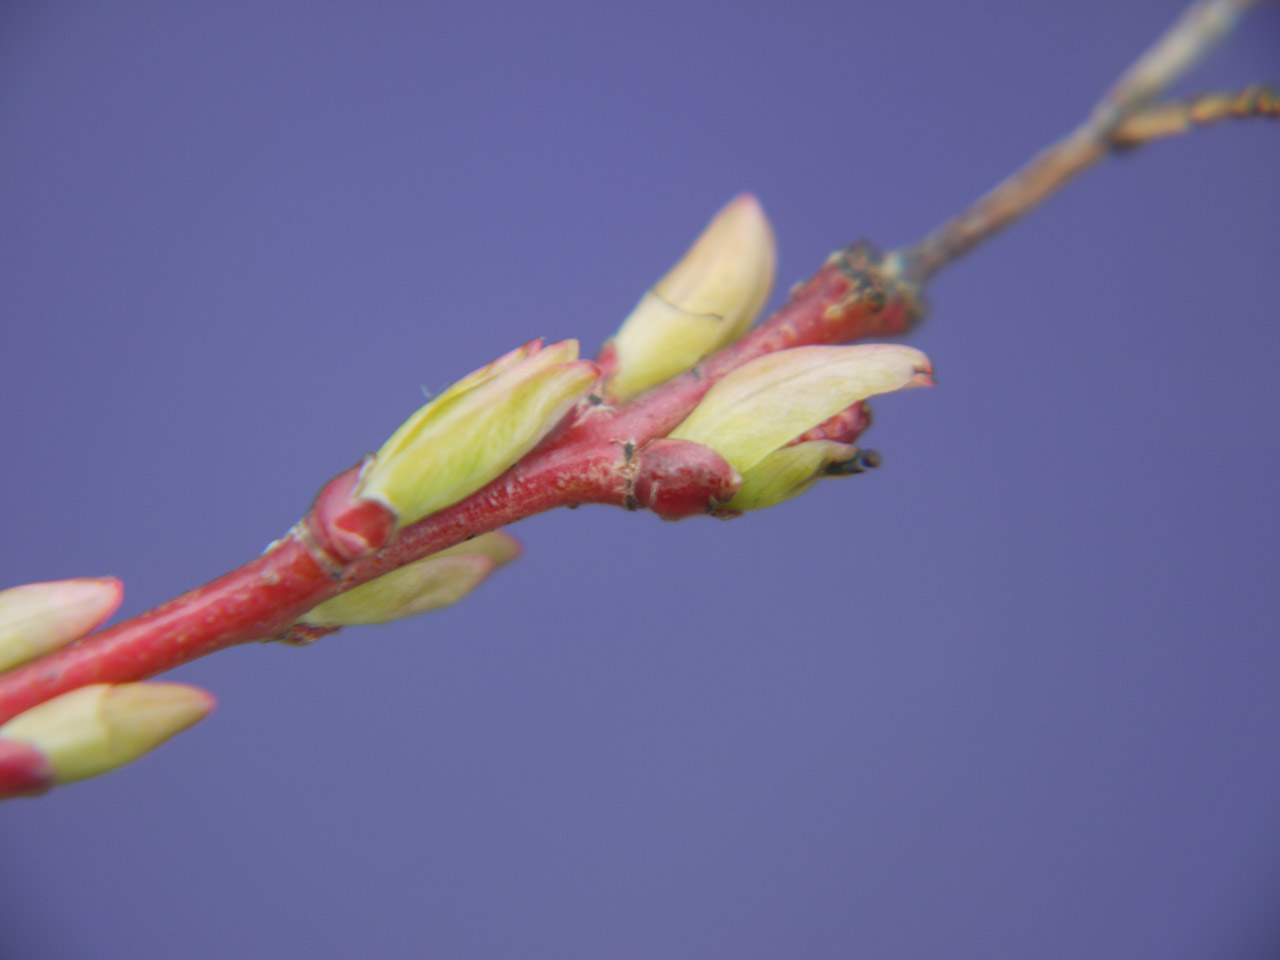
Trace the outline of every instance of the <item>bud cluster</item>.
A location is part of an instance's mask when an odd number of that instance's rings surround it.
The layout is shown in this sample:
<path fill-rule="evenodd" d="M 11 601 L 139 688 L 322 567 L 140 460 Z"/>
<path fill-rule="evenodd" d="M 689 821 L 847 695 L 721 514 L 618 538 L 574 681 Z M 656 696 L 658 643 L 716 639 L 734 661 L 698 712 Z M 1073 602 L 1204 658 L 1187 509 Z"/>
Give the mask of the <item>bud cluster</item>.
<path fill-rule="evenodd" d="M 618 408 L 644 411 L 645 396 L 746 335 L 769 296 L 775 269 L 774 233 L 756 198 L 743 194 L 719 212 L 686 253 L 640 300 L 596 363 L 580 359 L 577 340 L 528 342 L 455 383 L 410 416 L 376 452 L 326 485 L 305 518 L 283 542 L 298 546 L 317 580 L 299 599 L 319 602 L 271 638 L 301 644 L 347 626 L 388 622 L 454 604 L 521 551 L 516 539 L 491 527 L 510 520 L 511 512 L 474 525 L 479 535 L 428 555 L 395 552 L 403 531 L 467 500 L 463 509 L 440 524 L 455 541 L 471 512 L 513 495 L 513 489 L 554 491 L 538 505 L 605 501 L 673 520 L 708 513 L 727 518 L 778 504 L 806 490 L 822 477 L 860 472 L 878 460 L 855 444 L 869 422 L 866 398 L 933 382 L 927 356 L 905 345 L 800 346 L 722 356 L 714 373 L 695 372 L 667 395 L 668 411 L 645 436 Z M 179 684 L 130 682 L 149 672 L 116 675 L 122 682 L 84 685 L 30 707 L 0 726 L 0 797 L 44 792 L 54 785 L 90 777 L 131 761 L 208 714 L 214 699 L 202 690 Z M 0 592 L 0 674 L 72 643 L 94 630 L 121 602 L 119 581 L 84 579 L 23 586 Z M 517 481 L 493 484 L 513 467 L 522 471 Z"/>
<path fill-rule="evenodd" d="M 205 716 L 214 705 L 212 695 L 189 685 L 165 683 L 90 684 L 41 703 L 0 726 L 0 797 L 42 794 L 53 786 L 95 776 L 132 761 Z M 0 670 L 8 669 L 78 640 L 110 616 L 122 599 L 121 583 L 109 577 L 31 584 L 0 591 Z"/>
<path fill-rule="evenodd" d="M 765 355 L 729 373 L 709 390 L 698 407 L 668 436 L 703 444 L 718 451 L 743 476 L 740 488 L 722 511 L 732 514 L 774 505 L 802 493 L 824 474 L 843 472 L 832 468 L 842 464 L 860 462 L 859 450 L 851 444 L 829 439 L 798 440 L 803 434 L 870 396 L 932 383 L 930 362 L 920 350 L 895 344 L 840 347 L 822 346 L 801 347 Z"/>

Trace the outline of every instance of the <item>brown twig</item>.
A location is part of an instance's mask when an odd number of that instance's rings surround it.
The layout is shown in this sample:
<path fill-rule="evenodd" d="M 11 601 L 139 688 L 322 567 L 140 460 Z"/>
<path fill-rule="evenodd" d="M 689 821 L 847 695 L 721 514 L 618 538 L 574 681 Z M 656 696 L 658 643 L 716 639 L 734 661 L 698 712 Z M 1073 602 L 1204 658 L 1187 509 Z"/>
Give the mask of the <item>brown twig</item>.
<path fill-rule="evenodd" d="M 977 245 L 1038 206 L 1070 180 L 1115 149 L 1134 146 L 1178 131 L 1178 105 L 1151 106 L 1164 90 L 1185 73 L 1229 33 L 1242 13 L 1261 0 L 1202 0 L 1194 5 L 1113 85 L 1078 128 L 1042 152 L 959 215 L 952 218 L 917 243 L 895 253 L 891 258 L 904 280 L 919 285 Z M 1214 114 L 1202 122 L 1225 118 L 1220 106 L 1201 106 L 1200 111 Z M 1185 120 L 1189 113 L 1180 112 L 1188 126 L 1198 121 Z M 1273 99 L 1264 98 L 1264 104 L 1273 104 Z"/>
<path fill-rule="evenodd" d="M 1254 85 L 1239 91 L 1205 93 L 1183 100 L 1158 103 L 1131 117 L 1115 130 L 1111 138 L 1112 147 L 1119 149 L 1133 148 L 1167 137 L 1186 133 L 1196 127 L 1229 120 L 1267 118 L 1280 121 L 1280 93 L 1268 86 Z"/>

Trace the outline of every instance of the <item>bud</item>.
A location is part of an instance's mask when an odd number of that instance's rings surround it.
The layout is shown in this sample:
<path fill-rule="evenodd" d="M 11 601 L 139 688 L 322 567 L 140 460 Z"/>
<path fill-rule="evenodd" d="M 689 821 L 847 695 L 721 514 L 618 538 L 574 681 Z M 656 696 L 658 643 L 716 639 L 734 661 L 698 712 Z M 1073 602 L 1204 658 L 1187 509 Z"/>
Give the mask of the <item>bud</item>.
<path fill-rule="evenodd" d="M 715 512 L 718 507 L 732 499 L 739 488 L 741 478 L 735 469 L 718 453 L 705 445 L 669 438 L 660 438 L 649 442 L 636 452 L 632 465 L 634 472 L 632 484 L 624 504 L 628 509 L 647 508 L 665 520 L 677 520 Z"/>
<path fill-rule="evenodd" d="M 769 454 L 747 471 L 737 494 L 715 512 L 723 516 L 774 506 L 806 491 L 824 475 L 842 475 L 862 472 L 876 465 L 876 455 L 865 453 L 853 445 L 830 440 L 815 440 L 789 445 Z"/>
<path fill-rule="evenodd" d="M 78 688 L 23 712 L 0 728 L 0 739 L 26 743 L 46 757 L 55 783 L 65 783 L 98 775 L 130 762 L 205 717 L 215 703 L 211 694 L 189 685 L 166 683 L 132 683 L 119 685 L 99 684 Z"/>
<path fill-rule="evenodd" d="M 85 578 L 23 585 L 0 592 L 0 672 L 64 646 L 93 630 L 115 611 L 122 599 L 123 587 L 119 580 L 112 578 Z"/>
<path fill-rule="evenodd" d="M 466 542 L 413 562 L 326 601 L 299 618 L 300 624 L 330 628 L 387 622 L 452 605 L 472 591 L 498 567 L 519 555 L 521 547 L 515 538 L 500 530 L 480 535 Z"/>
<path fill-rule="evenodd" d="M 590 389 L 599 372 L 592 362 L 578 360 L 578 342 L 570 339 L 544 348 L 540 339 L 520 347 L 456 383 L 409 418 L 380 449 L 362 475 L 352 495 L 378 501 L 393 511 L 401 528 L 466 497 L 503 473 L 532 449 Z"/>
<path fill-rule="evenodd" d="M 777 351 L 743 365 L 715 384 L 686 420 L 670 433 L 671 438 L 690 440 L 714 448 L 740 472 L 743 483 L 725 511 L 736 512 L 772 505 L 799 494 L 833 465 L 856 462 L 857 452 L 851 445 L 829 440 L 813 440 L 790 445 L 796 438 L 866 397 L 915 386 L 932 385 L 931 368 L 926 355 L 910 347 L 887 345 L 839 347 L 816 346 Z"/>
<path fill-rule="evenodd" d="M 723 207 L 680 261 L 637 303 L 612 342 L 618 370 L 609 382 L 610 395 L 622 402 L 673 377 L 745 333 L 762 308 L 774 281 L 775 247 L 771 226 L 756 198 L 745 193 Z"/>

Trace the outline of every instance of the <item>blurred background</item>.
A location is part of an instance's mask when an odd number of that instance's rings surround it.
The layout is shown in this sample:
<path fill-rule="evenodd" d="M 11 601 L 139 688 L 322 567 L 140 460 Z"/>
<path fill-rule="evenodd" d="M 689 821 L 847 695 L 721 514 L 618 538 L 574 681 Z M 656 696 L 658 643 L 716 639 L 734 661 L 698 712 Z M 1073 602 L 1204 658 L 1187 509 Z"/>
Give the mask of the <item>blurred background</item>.
<path fill-rule="evenodd" d="M 1109 162 L 933 284 L 931 317 L 910 340 L 933 357 L 939 387 L 881 399 L 867 440 L 886 466 L 741 521 L 669 523 L 601 508 L 539 516 L 518 528 L 528 553 L 456 608 L 392 626 L 350 630 L 305 649 L 244 646 L 176 672 L 220 697 L 216 715 L 129 770 L 0 808 L 0 955 L 7 960 L 153 957 L 824 957 L 1262 958 L 1280 953 L 1279 465 L 1280 129 L 1260 123 L 1208 130 Z M 1169 0 L 713 3 L 6 3 L 0 10 L 0 368 L 5 443 L 0 584 L 109 573 L 124 578 L 132 615 L 249 559 L 296 520 L 322 482 L 379 444 L 423 397 L 530 337 L 580 337 L 591 354 L 722 204 L 743 189 L 761 196 L 780 238 L 779 294 L 858 236 L 890 248 L 917 238 L 1068 128 L 1181 8 Z M 1183 90 L 1280 81 L 1280 7 L 1261 8 Z"/>

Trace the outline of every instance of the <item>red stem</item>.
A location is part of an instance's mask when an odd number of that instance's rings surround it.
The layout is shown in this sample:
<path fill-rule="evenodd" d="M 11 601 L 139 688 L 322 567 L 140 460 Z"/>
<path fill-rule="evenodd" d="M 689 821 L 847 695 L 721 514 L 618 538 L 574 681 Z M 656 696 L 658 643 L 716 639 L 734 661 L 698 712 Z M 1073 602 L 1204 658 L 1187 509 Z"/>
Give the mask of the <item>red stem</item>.
<path fill-rule="evenodd" d="M 245 565 L 217 579 L 138 616 L 97 633 L 0 677 L 0 723 L 54 696 L 88 684 L 131 682 L 149 677 L 218 650 L 252 640 L 268 638 L 279 632 L 280 620 L 293 620 L 317 604 L 314 598 L 333 586 L 332 578 L 298 537 L 291 534 Z"/>
<path fill-rule="evenodd" d="M 737 477 L 723 460 L 684 456 L 668 441 L 644 463 L 644 447 L 680 424 L 715 381 L 746 362 L 776 350 L 811 344 L 831 344 L 902 333 L 920 313 L 918 295 L 879 267 L 878 257 L 869 247 L 857 246 L 836 252 L 810 280 L 794 289 L 786 305 L 763 325 L 685 373 L 620 408 L 583 402 L 567 423 L 515 467 L 473 495 L 394 534 L 383 511 L 346 499 L 358 467 L 346 472 L 328 484 L 302 522 L 290 534 L 244 566 L 156 608 L 0 677 L 0 723 L 43 701 L 89 683 L 138 681 L 228 646 L 282 635 L 300 615 L 329 597 L 428 554 L 551 508 L 590 502 L 651 509 L 669 518 L 684 515 L 687 504 L 719 496 Z M 660 486 L 678 498 L 657 503 L 642 493 Z M 662 484 L 645 483 L 645 472 L 662 471 Z"/>
<path fill-rule="evenodd" d="M 38 796 L 47 792 L 54 784 L 54 776 L 50 763 L 43 753 L 23 742 L 7 739 L 0 739 L 0 798 L 24 796 Z"/>

